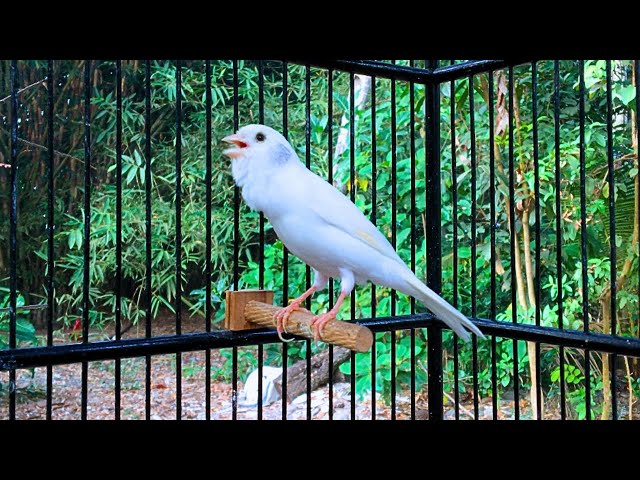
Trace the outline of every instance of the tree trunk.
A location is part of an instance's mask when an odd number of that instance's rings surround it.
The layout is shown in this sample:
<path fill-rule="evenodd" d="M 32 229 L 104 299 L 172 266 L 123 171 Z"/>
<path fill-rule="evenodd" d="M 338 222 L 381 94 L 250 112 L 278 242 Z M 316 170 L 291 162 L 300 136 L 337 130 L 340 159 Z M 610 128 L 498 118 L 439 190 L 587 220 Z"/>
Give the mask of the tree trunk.
<path fill-rule="evenodd" d="M 530 245 L 531 241 L 529 221 L 531 207 L 535 198 L 533 193 L 528 188 L 526 181 L 523 181 L 519 187 L 524 187 L 526 197 L 522 202 L 523 212 L 522 217 L 523 239 L 523 246 L 525 261 L 525 267 L 527 291 L 530 306 L 536 309 L 536 302 L 534 280 L 533 264 L 531 256 L 531 249 Z M 543 400 L 538 398 L 538 394 L 537 385 L 538 381 L 537 374 L 537 359 L 535 353 L 535 342 L 527 342 L 527 352 L 529 363 L 529 370 L 531 382 L 530 395 L 530 399 L 532 411 L 532 418 L 537 420 L 538 401 L 542 402 L 541 405 L 541 413 L 543 409 Z M 514 114 L 518 136 L 518 140 L 521 147 L 524 144 L 521 126 L 522 124 L 517 89 L 514 88 Z M 524 171 L 530 166 L 520 157 L 519 166 L 521 173 L 523 179 L 524 177 Z M 537 244 L 536 248 L 541 247 Z"/>
<path fill-rule="evenodd" d="M 287 369 L 287 402 L 291 402 L 292 400 L 305 393 L 307 388 L 307 359 L 302 359 Z M 311 357 L 311 389 L 312 391 L 328 383 L 330 370 L 329 359 L 329 351 L 328 349 Z M 350 350 L 342 347 L 334 347 L 333 352 L 333 362 L 332 369 L 334 382 L 339 378 L 343 378 L 338 370 L 339 365 L 350 359 Z M 274 380 L 274 384 L 277 391 L 282 397 L 282 375 Z"/>
<path fill-rule="evenodd" d="M 529 208 L 525 207 L 522 220 L 523 226 L 523 245 L 525 261 L 525 269 L 527 284 L 527 289 L 529 304 L 536 309 L 536 303 L 533 266 L 530 243 Z M 544 402 L 542 398 L 538 399 L 538 391 L 537 386 L 539 380 L 537 376 L 537 359 L 535 353 L 535 342 L 527 341 L 527 353 L 529 361 L 529 366 L 531 382 L 530 397 L 533 419 L 538 419 L 538 403 L 540 400 L 540 407 L 541 415 L 544 416 Z"/>
<path fill-rule="evenodd" d="M 526 289 L 519 243 L 517 232 L 512 232 L 515 244 L 515 252 L 514 265 L 515 275 L 512 280 L 517 291 L 518 302 L 521 308 L 528 311 L 527 296 L 532 307 L 536 305 L 533 267 L 530 244 L 531 240 L 529 222 L 532 195 L 524 181 L 513 188 L 524 187 L 527 198 L 521 202 L 522 208 L 523 241 L 524 259 L 524 270 L 526 274 Z M 508 114 L 505 95 L 507 90 L 504 74 L 500 73 L 498 77 L 498 94 L 496 101 L 498 112 L 495 125 L 496 137 L 502 134 L 506 134 L 506 121 Z M 527 342 L 527 350 L 531 383 L 530 398 L 533 419 L 537 419 L 538 401 L 543 402 L 542 398 L 538 399 L 536 386 L 538 382 L 537 373 L 537 359 L 535 355 L 535 342 Z M 520 145 L 524 144 L 521 131 L 521 118 L 519 106 L 519 99 L 515 88 L 514 116 L 518 133 L 517 138 Z M 504 168 L 502 164 L 502 155 L 496 138 L 493 147 L 497 170 L 504 175 Z M 510 200 L 507 196 L 503 196 L 504 208 L 507 218 L 508 225 L 510 225 Z M 489 104 L 488 83 L 483 82 L 483 96 L 489 108 L 494 108 Z M 523 170 L 527 168 L 526 162 L 519 159 L 518 166 L 522 172 L 519 177 L 524 178 Z M 504 188 L 509 188 L 503 183 Z"/>

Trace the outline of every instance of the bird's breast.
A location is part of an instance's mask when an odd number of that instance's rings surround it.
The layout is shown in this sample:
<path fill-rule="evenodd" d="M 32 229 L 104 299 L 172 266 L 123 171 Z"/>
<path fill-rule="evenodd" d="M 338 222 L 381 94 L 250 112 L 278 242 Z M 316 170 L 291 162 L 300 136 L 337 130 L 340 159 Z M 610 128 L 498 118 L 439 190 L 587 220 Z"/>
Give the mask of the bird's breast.
<path fill-rule="evenodd" d="M 250 208 L 263 212 L 269 221 L 273 222 L 294 209 L 304 208 L 308 201 L 308 193 L 296 179 L 294 173 L 283 167 L 277 174 L 249 175 L 242 188 L 242 194 L 245 201 Z"/>
<path fill-rule="evenodd" d="M 334 255 L 330 247 L 331 239 L 327 235 L 326 225 L 315 221 L 312 212 L 307 215 L 300 211 L 290 211 L 282 215 L 277 215 L 269 220 L 277 235 L 290 252 L 307 264 L 331 277 L 338 276 L 338 266 L 335 261 Z"/>

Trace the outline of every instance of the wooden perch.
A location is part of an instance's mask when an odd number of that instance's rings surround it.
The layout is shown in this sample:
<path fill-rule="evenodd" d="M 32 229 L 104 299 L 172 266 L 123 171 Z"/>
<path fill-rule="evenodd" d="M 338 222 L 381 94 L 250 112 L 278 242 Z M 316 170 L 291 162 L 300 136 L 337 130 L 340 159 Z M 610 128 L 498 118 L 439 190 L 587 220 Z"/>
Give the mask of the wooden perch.
<path fill-rule="evenodd" d="M 233 330 L 241 330 L 249 328 L 266 327 L 276 327 L 276 322 L 273 316 L 282 308 L 265 302 L 273 302 L 273 292 L 261 290 L 247 290 L 243 291 L 228 291 L 226 296 L 227 304 L 225 322 L 225 328 Z M 357 352 L 366 352 L 371 348 L 373 341 L 373 334 L 369 329 L 357 324 L 334 320 L 325 325 L 322 336 L 323 341 L 344 347 Z M 291 314 L 286 325 L 288 333 L 313 339 L 313 330 L 310 323 L 314 315 L 306 309 L 301 309 Z"/>
<path fill-rule="evenodd" d="M 323 330 L 322 340 L 328 343 L 339 345 L 358 352 L 368 352 L 373 342 L 373 334 L 368 328 L 352 323 L 335 320 L 326 324 Z M 280 310 L 280 307 L 250 300 L 246 305 L 244 311 L 246 320 L 257 325 L 276 327 L 276 322 L 273 315 Z M 289 333 L 313 339 L 313 329 L 310 324 L 313 314 L 304 308 L 290 314 L 287 324 L 287 329 Z"/>

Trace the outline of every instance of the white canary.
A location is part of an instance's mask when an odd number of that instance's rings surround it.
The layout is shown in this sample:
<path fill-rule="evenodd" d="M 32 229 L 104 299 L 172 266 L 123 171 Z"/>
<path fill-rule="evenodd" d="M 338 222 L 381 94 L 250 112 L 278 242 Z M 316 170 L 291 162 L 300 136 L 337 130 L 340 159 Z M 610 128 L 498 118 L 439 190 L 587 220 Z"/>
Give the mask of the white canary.
<path fill-rule="evenodd" d="M 355 284 L 362 285 L 368 281 L 391 288 L 417 299 L 465 341 L 471 339 L 468 330 L 483 338 L 481 331 L 467 318 L 418 279 L 402 260 L 385 237 L 347 197 L 326 181 L 306 168 L 286 139 L 272 128 L 257 123 L 241 127 L 235 134 L 225 137 L 222 141 L 236 145 L 222 152 L 232 159 L 231 170 L 236 185 L 241 188 L 243 198 L 250 208 L 263 212 L 284 244 L 290 251 L 313 269 L 315 281 L 309 289 L 276 314 L 278 334 L 285 330 L 288 317 L 309 296 L 325 287 L 329 278 L 340 278 L 341 291 L 333 308 L 326 313 L 315 316 L 312 321 L 316 338 L 321 336 L 324 325 L 335 318 L 345 297 L 350 294 Z"/>

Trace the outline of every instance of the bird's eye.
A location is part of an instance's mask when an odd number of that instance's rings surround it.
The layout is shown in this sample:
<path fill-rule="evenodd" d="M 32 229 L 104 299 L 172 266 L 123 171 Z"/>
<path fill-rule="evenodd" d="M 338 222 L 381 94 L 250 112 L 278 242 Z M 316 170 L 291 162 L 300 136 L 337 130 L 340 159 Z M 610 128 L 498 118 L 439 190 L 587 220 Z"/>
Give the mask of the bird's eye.
<path fill-rule="evenodd" d="M 266 137 L 265 136 L 264 134 L 260 132 L 260 133 L 257 134 L 255 138 L 256 138 L 257 141 L 262 142 L 264 141 Z"/>

